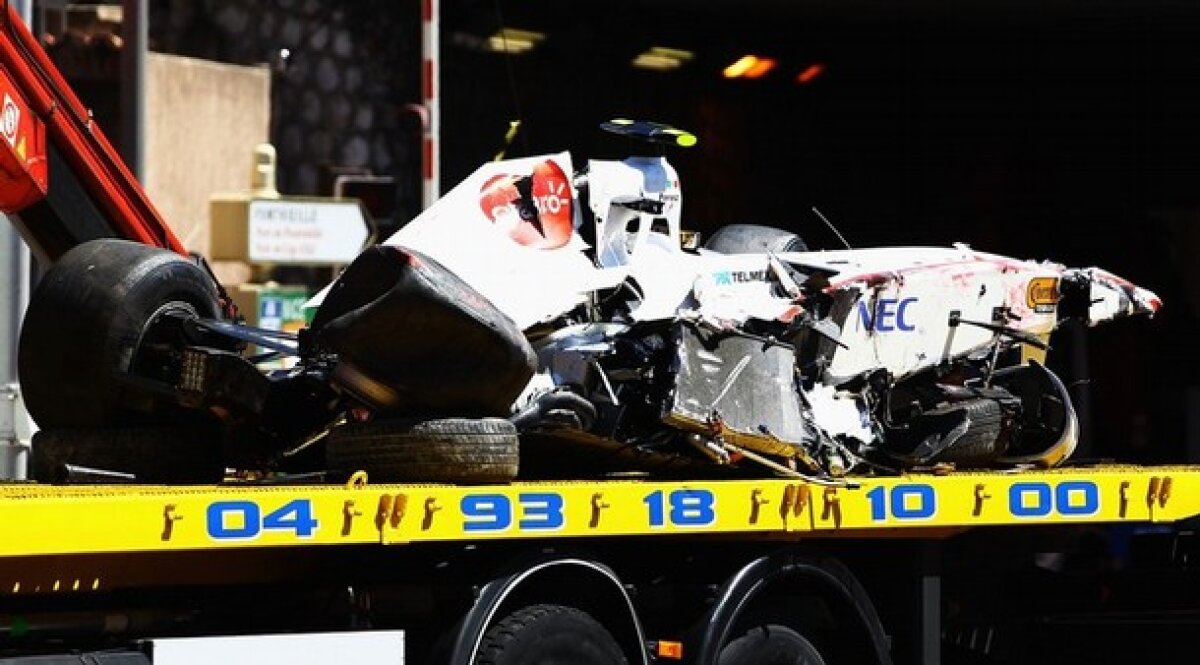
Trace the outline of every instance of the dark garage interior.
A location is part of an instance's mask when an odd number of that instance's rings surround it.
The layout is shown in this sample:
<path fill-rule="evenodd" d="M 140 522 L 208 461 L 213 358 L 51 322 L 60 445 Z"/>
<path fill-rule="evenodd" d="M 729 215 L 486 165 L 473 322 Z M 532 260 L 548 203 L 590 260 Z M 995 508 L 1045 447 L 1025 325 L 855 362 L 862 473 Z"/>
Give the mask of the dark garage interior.
<path fill-rule="evenodd" d="M 1155 320 L 1133 320 L 1081 333 L 1059 332 L 1050 361 L 1071 380 L 1086 421 L 1081 457 L 1150 462 L 1200 459 L 1200 387 L 1192 371 L 1200 284 L 1190 273 L 1200 242 L 1200 41 L 1200 7 L 1173 2 L 969 2 L 712 2 L 508 3 L 482 0 L 442 4 L 443 188 L 447 188 L 500 149 L 510 120 L 523 121 L 509 156 L 571 150 L 575 159 L 621 157 L 630 147 L 594 128 L 610 116 L 652 119 L 694 131 L 700 139 L 696 148 L 669 152 L 684 181 L 684 223 L 707 233 L 728 222 L 755 222 L 794 229 L 817 249 L 841 244 L 810 209 L 816 206 L 854 246 L 969 244 L 977 249 L 1080 266 L 1099 265 L 1156 291 L 1167 305 Z M 484 48 L 500 24 L 545 35 L 529 52 L 508 56 Z M 672 72 L 632 68 L 634 58 L 654 45 L 686 50 L 694 56 Z M 744 54 L 773 58 L 777 66 L 759 79 L 725 79 L 721 70 Z M 820 74 L 801 84 L 796 76 L 816 64 Z"/>
<path fill-rule="evenodd" d="M 588 158 L 620 158 L 635 148 L 596 129 L 613 116 L 655 120 L 690 130 L 700 138 L 697 147 L 669 152 L 684 184 L 684 224 L 708 234 L 725 223 L 753 222 L 796 230 L 813 248 L 840 248 L 840 242 L 811 209 L 816 206 L 854 246 L 969 244 L 976 249 L 1082 267 L 1099 265 L 1158 293 L 1166 305 L 1157 318 L 1057 334 L 1050 364 L 1071 383 L 1085 428 L 1077 457 L 1148 462 L 1200 460 L 1200 385 L 1191 372 L 1200 283 L 1187 273 L 1200 246 L 1200 95 L 1195 84 L 1200 75 L 1200 7 L 1180 1 L 974 0 L 965 3 L 852 1 L 620 0 L 604 3 L 461 0 L 440 2 L 441 185 L 443 192 L 502 149 L 510 121 L 522 120 L 508 157 L 570 150 L 578 167 Z M 378 0 L 343 6 L 283 0 L 252 7 L 218 0 L 203 5 L 156 0 L 151 7 L 151 45 L 167 51 L 241 63 L 272 62 L 276 67 L 273 139 L 281 150 L 280 188 L 293 194 L 323 194 L 321 173 L 334 163 L 311 163 L 315 145 L 338 146 L 336 129 L 302 125 L 318 97 L 302 78 L 318 61 L 306 42 L 329 23 L 353 33 L 368 83 L 345 102 L 372 107 L 392 150 L 372 151 L 375 171 L 396 177 L 395 221 L 411 218 L 420 208 L 420 130 L 410 105 L 421 102 L 419 6 Z M 722 70 L 748 53 L 775 61 L 775 67 L 758 79 L 724 79 Z M 632 61 L 655 47 L 687 51 L 689 58 L 667 71 L 636 68 Z M 502 26 L 536 33 L 532 49 L 507 56 L 491 44 Z M 230 15 L 244 31 L 257 22 L 286 36 L 288 21 L 300 20 L 299 42 L 230 33 Z M 278 68 L 282 48 L 290 51 L 289 68 Z"/>

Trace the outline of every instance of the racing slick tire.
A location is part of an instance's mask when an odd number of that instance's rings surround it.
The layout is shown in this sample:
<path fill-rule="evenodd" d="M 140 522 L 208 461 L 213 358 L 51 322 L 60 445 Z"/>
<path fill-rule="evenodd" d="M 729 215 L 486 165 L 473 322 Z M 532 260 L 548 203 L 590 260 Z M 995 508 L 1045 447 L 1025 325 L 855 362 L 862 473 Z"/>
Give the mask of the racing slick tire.
<path fill-rule="evenodd" d="M 149 421 L 158 403 L 146 392 L 127 381 L 146 330 L 159 313 L 178 310 L 189 316 L 215 318 L 220 310 L 215 282 L 201 267 L 177 253 L 125 240 L 97 239 L 75 246 L 49 268 L 32 295 L 21 331 L 18 354 L 19 376 L 27 409 L 40 428 L 103 428 Z"/>
<path fill-rule="evenodd" d="M 706 249 L 727 254 L 748 254 L 802 252 L 808 251 L 807 245 L 798 235 L 779 228 L 752 224 L 732 224 L 719 228 L 704 244 Z"/>
<path fill-rule="evenodd" d="M 86 468 L 85 473 L 95 472 L 92 482 L 105 481 L 103 473 L 130 474 L 136 482 L 146 483 L 187 484 L 212 484 L 220 481 L 225 473 L 219 436 L 211 436 L 204 427 L 147 426 L 106 429 L 82 428 L 39 430 L 32 439 L 31 472 L 34 480 L 52 483 L 74 482 L 66 472 L 68 465 Z"/>
<path fill-rule="evenodd" d="M 999 403 L 992 399 L 980 398 L 947 404 L 930 411 L 929 414 L 945 414 L 964 409 L 971 423 L 966 432 L 935 457 L 936 462 L 949 462 L 964 466 L 976 466 L 985 465 L 993 461 L 1003 453 L 1005 446 L 1001 436 L 1003 424 L 1003 412 Z"/>
<path fill-rule="evenodd" d="M 620 665 L 628 662 L 620 646 L 605 627 L 587 613 L 575 608 L 559 605 L 541 604 L 521 608 L 492 625 L 483 637 L 478 654 L 474 661 L 475 665 L 523 665 L 527 664 L 550 665 Z"/>
<path fill-rule="evenodd" d="M 717 665 L 825 665 L 825 661 L 816 647 L 806 638 L 791 627 L 775 624 L 763 624 L 752 627 L 723 646 L 717 658 Z"/>
<path fill-rule="evenodd" d="M 468 419 L 464 418 L 440 419 L 388 419 L 346 424 L 333 429 L 326 440 L 326 458 L 329 469 L 336 475 L 348 475 L 360 470 L 365 471 L 372 480 L 462 483 L 498 483 L 514 480 L 518 471 L 518 437 L 513 423 L 501 418 Z"/>

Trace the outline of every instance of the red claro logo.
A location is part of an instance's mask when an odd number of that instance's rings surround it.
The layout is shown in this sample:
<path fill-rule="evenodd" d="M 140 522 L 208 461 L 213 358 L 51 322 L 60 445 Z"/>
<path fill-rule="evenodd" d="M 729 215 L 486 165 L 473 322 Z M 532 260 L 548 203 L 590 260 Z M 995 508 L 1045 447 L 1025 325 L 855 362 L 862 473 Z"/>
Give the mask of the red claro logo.
<path fill-rule="evenodd" d="M 557 249 L 566 245 L 571 237 L 573 220 L 571 191 L 567 176 L 554 161 L 546 160 L 533 168 L 528 185 L 533 208 L 523 203 L 520 189 L 522 177 L 505 174 L 493 176 L 484 183 L 480 192 L 480 206 L 485 215 L 514 241 L 525 246 L 538 249 Z"/>

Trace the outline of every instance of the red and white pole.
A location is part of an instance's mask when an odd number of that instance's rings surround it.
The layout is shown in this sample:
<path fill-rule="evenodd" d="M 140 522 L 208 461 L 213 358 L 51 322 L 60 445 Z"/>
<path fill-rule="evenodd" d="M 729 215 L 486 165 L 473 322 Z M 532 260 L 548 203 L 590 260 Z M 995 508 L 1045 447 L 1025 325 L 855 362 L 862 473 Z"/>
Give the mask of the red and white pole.
<path fill-rule="evenodd" d="M 439 53 L 440 49 L 439 28 L 439 0 L 423 0 L 422 33 L 422 101 L 425 111 L 422 136 L 422 208 L 429 208 L 440 196 L 439 171 L 440 166 L 439 159 L 440 108 L 439 97 Z"/>

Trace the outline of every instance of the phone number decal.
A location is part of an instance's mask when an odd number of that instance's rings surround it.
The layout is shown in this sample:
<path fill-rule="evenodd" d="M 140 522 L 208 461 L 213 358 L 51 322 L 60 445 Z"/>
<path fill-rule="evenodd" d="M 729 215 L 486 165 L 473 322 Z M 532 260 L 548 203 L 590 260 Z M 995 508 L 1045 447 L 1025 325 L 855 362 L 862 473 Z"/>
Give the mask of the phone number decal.
<path fill-rule="evenodd" d="M 1013 483 L 1003 497 L 1008 516 L 1021 519 L 1051 518 L 1055 517 L 1072 518 L 1090 517 L 1100 513 L 1100 488 L 1092 481 L 1077 480 L 1057 482 L 1030 481 Z M 933 519 L 939 512 L 938 494 L 932 485 L 921 483 L 902 483 L 890 487 L 876 486 L 865 494 L 869 504 L 871 521 L 876 522 L 914 522 Z"/>
<path fill-rule="evenodd" d="M 461 498 L 459 507 L 463 517 L 463 531 L 470 533 L 496 533 L 508 531 L 514 527 L 521 532 L 550 532 L 561 530 L 566 524 L 566 499 L 558 493 L 520 493 L 515 500 L 504 494 L 470 494 Z M 680 489 L 676 490 L 656 490 L 645 494 L 641 503 L 646 526 L 653 528 L 680 527 L 707 527 L 717 522 L 716 498 L 713 492 L 701 489 Z"/>
<path fill-rule="evenodd" d="M 522 492 L 515 495 L 497 492 L 471 492 L 457 499 L 458 515 L 450 519 L 460 521 L 456 525 L 464 534 L 551 533 L 566 530 L 571 515 L 568 495 L 556 492 Z M 313 538 L 322 526 L 313 501 L 309 499 L 294 499 L 278 507 L 269 507 L 250 500 L 216 501 L 207 506 L 205 523 L 208 538 L 220 542 L 252 541 L 263 537 L 308 540 Z M 636 509 L 635 527 L 662 530 L 710 527 L 717 523 L 717 499 L 714 492 L 704 489 L 657 489 L 644 492 Z"/>
<path fill-rule="evenodd" d="M 205 506 L 205 531 L 210 541 L 232 543 L 262 540 L 263 544 L 321 540 L 330 542 L 350 536 L 365 539 L 382 531 L 433 540 L 469 536 L 576 535 L 614 533 L 672 533 L 713 529 L 725 531 L 835 529 L 862 527 L 929 526 L 978 523 L 987 521 L 1022 522 L 1082 520 L 1102 516 L 1101 485 L 1094 481 L 1077 479 L 1049 480 L 1012 478 L 985 493 L 982 485 L 970 480 L 960 483 L 883 480 L 860 491 L 846 488 L 829 488 L 794 502 L 788 496 L 794 485 L 776 485 L 780 494 L 755 483 L 722 485 L 706 488 L 653 485 L 612 489 L 606 498 L 594 489 L 496 488 L 446 490 L 411 501 L 407 519 L 400 510 L 371 519 L 369 510 L 345 508 L 354 503 L 340 498 L 327 502 L 312 498 L 254 500 L 250 498 L 213 501 Z"/>

